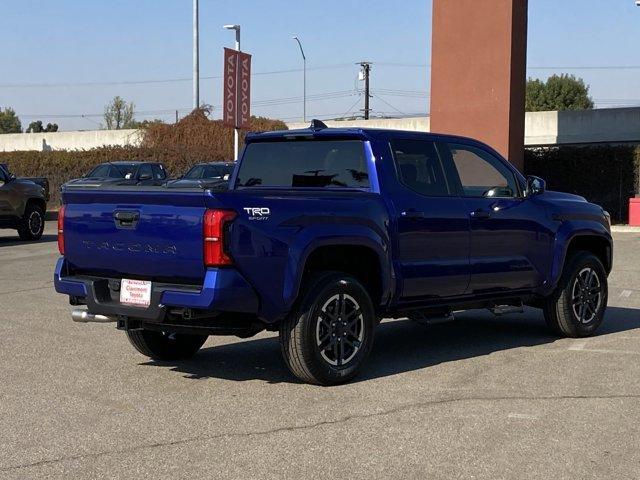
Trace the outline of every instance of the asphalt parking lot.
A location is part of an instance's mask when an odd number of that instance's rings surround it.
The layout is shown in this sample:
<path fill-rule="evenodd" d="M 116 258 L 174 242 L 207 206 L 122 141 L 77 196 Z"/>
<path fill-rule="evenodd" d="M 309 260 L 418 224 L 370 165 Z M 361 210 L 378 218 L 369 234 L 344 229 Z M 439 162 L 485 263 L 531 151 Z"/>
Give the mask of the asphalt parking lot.
<path fill-rule="evenodd" d="M 72 324 L 67 299 L 54 293 L 51 274 L 58 251 L 51 221 L 41 243 L 20 243 L 11 231 L 0 231 L 0 479 L 66 478 L 491 478 L 617 478 L 640 478 L 640 253 L 640 233 L 615 234 L 615 267 L 610 279 L 609 310 L 600 335 L 585 340 L 557 339 L 550 335 L 538 310 L 498 318 L 483 312 L 467 312 L 451 323 L 426 327 L 406 321 L 383 322 L 377 333 L 375 346 L 366 371 L 352 384 L 328 389 L 295 382 L 281 360 L 277 338 L 267 333 L 251 339 L 211 338 L 194 360 L 172 363 L 156 363 L 140 356 L 114 326 Z"/>

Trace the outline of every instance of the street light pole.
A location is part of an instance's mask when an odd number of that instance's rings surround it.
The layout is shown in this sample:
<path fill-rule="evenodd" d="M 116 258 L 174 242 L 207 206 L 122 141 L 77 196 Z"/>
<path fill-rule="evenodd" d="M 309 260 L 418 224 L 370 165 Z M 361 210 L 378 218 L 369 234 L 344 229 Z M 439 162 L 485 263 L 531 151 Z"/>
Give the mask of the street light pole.
<path fill-rule="evenodd" d="M 199 0 L 193 0 L 193 109 L 197 109 L 199 106 L 199 17 L 198 6 Z"/>
<path fill-rule="evenodd" d="M 230 30 L 235 30 L 235 48 L 237 52 L 241 51 L 241 45 L 240 41 L 241 39 L 240 35 L 241 29 L 240 25 L 236 24 L 232 25 L 224 25 L 223 28 Z M 234 127 L 234 160 L 237 161 L 239 154 L 239 129 L 236 127 Z"/>
<path fill-rule="evenodd" d="M 296 40 L 299 46 L 300 50 L 303 60 L 303 122 L 306 122 L 306 57 L 300 40 L 297 35 L 292 38 Z"/>

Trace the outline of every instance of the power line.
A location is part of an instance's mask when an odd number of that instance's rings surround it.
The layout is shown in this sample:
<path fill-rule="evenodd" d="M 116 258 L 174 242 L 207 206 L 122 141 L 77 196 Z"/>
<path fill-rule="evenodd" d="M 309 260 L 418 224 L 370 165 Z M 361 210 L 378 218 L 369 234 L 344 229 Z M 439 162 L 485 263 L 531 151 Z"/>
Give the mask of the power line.
<path fill-rule="evenodd" d="M 379 100 L 399 113 L 404 115 L 404 112 L 403 112 L 396 107 L 385 100 L 381 95 L 377 94 L 378 95 L 371 95 L 374 96 Z"/>
<path fill-rule="evenodd" d="M 527 66 L 527 70 L 635 70 L 640 69 L 640 65 L 591 65 L 577 66 L 573 65 L 565 66 L 560 65 L 556 66 L 534 66 Z M 374 62 L 377 64 L 375 65 L 396 67 L 417 68 L 431 68 L 431 64 L 413 63 L 389 62 Z"/>
<path fill-rule="evenodd" d="M 359 102 L 363 94 L 361 92 L 356 100 L 346 111 L 341 117 L 343 118 L 348 116 L 353 110 Z"/>
<path fill-rule="evenodd" d="M 19 114 L 19 117 L 26 118 L 49 118 L 53 119 L 72 118 L 78 118 L 82 117 L 87 118 L 92 118 L 102 117 L 104 113 L 86 113 L 84 114 Z M 316 101 L 341 98 L 350 97 L 358 94 L 353 90 L 343 90 L 345 91 L 325 92 L 306 96 L 308 101 Z M 302 101 L 302 97 L 285 97 L 283 98 L 274 98 L 257 101 L 251 103 L 251 107 L 263 107 L 285 105 Z M 177 108 L 140 111 L 135 112 L 136 116 L 166 115 L 173 114 L 177 110 L 180 112 L 190 112 L 193 110 L 188 107 Z M 222 105 L 213 105 L 214 109 L 220 109 Z"/>
<path fill-rule="evenodd" d="M 0 84 L 0 88 L 43 88 L 76 87 L 109 86 L 160 84 L 182 82 L 192 82 L 192 77 L 184 77 L 182 78 L 136 80 L 108 81 L 86 82 L 60 83 L 16 84 Z M 301 68 L 277 70 L 258 72 L 253 72 L 251 76 L 257 76 L 274 75 L 301 72 Z M 352 64 L 336 64 L 313 67 L 308 67 L 306 71 L 319 70 L 325 70 L 338 69 L 348 67 L 352 67 Z M 212 76 L 201 76 L 200 79 L 204 80 L 223 79 L 222 75 L 216 75 Z"/>
<path fill-rule="evenodd" d="M 0 88 L 49 88 L 72 87 L 112 86 L 135 85 L 163 84 L 183 82 L 192 82 L 192 77 L 181 77 L 179 78 L 132 80 L 77 82 L 47 83 L 5 84 L 0 84 Z M 636 70 L 640 69 L 640 65 L 600 65 L 566 66 L 559 65 L 555 66 L 528 66 L 527 70 Z M 375 62 L 378 66 L 413 68 L 431 68 L 431 64 L 392 62 Z M 255 76 L 273 75 L 295 73 L 303 71 L 303 69 L 297 68 L 286 69 L 258 72 L 251 73 Z M 352 63 L 340 63 L 306 68 L 309 71 L 338 69 L 352 67 Z M 207 80 L 222 79 L 222 75 L 214 75 L 210 76 L 201 76 L 200 80 Z"/>

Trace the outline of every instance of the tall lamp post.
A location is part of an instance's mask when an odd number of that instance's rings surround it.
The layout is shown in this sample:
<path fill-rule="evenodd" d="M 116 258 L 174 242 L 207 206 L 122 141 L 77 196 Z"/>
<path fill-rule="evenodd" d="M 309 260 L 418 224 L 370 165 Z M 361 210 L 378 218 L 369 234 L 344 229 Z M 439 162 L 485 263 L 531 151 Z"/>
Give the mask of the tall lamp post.
<path fill-rule="evenodd" d="M 297 35 L 292 38 L 296 40 L 299 46 L 303 61 L 303 122 L 306 122 L 306 57 L 300 40 Z"/>
<path fill-rule="evenodd" d="M 235 47 L 236 51 L 241 51 L 240 35 L 241 29 L 240 25 L 236 24 L 231 25 L 224 25 L 223 28 L 229 30 L 235 30 Z M 239 154 L 239 131 L 236 126 L 234 129 L 234 160 L 237 161 Z"/>
<path fill-rule="evenodd" d="M 199 106 L 199 25 L 198 0 L 193 0 L 193 109 L 197 109 Z"/>

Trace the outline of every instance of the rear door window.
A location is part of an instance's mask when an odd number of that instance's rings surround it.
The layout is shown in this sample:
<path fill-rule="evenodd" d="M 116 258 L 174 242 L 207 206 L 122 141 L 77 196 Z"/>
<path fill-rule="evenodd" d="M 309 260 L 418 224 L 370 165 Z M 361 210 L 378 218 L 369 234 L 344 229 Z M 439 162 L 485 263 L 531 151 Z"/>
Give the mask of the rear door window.
<path fill-rule="evenodd" d="M 295 140 L 289 141 L 261 142 L 250 143 L 245 150 L 236 183 L 237 187 L 285 187 L 334 188 L 346 187 L 357 188 L 369 188 L 370 184 L 363 142 L 359 140 Z"/>
<path fill-rule="evenodd" d="M 430 141 L 410 139 L 399 139 L 391 141 L 391 147 L 396 165 L 397 174 L 400 182 L 410 189 L 425 196 L 446 196 L 450 194 L 443 168 L 434 143 Z"/>

